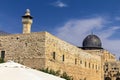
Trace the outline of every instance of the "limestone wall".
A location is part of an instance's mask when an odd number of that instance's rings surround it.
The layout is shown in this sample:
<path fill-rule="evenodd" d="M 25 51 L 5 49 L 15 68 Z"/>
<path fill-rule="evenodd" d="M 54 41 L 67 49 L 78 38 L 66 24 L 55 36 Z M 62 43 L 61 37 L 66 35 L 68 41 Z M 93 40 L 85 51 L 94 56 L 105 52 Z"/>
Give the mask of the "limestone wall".
<path fill-rule="evenodd" d="M 112 80 L 120 80 L 120 74 L 119 76 L 120 72 L 120 61 L 114 61 L 112 62 L 106 62 L 104 66 L 104 70 L 105 74 L 104 73 L 105 77 L 105 78 L 110 78 Z M 106 79 L 106 80 L 107 80 L 108 79 Z"/>
<path fill-rule="evenodd" d="M 43 68 L 47 67 L 55 70 L 61 70 L 61 72 L 67 72 L 69 75 L 74 77 L 74 80 L 101 80 L 101 58 L 98 56 L 92 55 L 75 46 L 72 45 L 62 40 L 61 40 L 54 36 L 46 32 L 41 32 L 37 33 L 25 34 L 20 34 L 5 36 L 0 36 L 0 49 L 1 51 L 5 51 L 5 60 L 13 60 L 16 62 L 18 62 L 30 67 L 40 69 L 38 68 Z"/>
<path fill-rule="evenodd" d="M 48 33 L 46 33 L 46 37 L 45 41 L 46 39 L 45 47 L 46 63 L 45 62 L 46 67 L 53 68 L 51 69 L 57 70 L 61 70 L 61 72 L 66 72 L 70 75 L 74 77 L 74 80 L 101 80 L 101 59 L 98 55 L 94 56 L 88 53 L 83 51 L 83 50 L 64 41 L 59 39 L 56 37 Z M 64 61 L 63 58 L 63 54 L 64 56 Z M 56 55 L 53 55 L 54 54 Z"/>
<path fill-rule="evenodd" d="M 116 61 L 116 59 L 115 55 L 108 51 L 104 49 L 100 49 L 102 50 L 84 50 L 84 51 L 89 53 L 93 55 L 96 55 L 101 56 L 102 60 L 102 61 L 107 62 L 105 61 L 109 62 Z"/>
<path fill-rule="evenodd" d="M 115 55 L 114 55 L 108 51 L 107 50 L 103 50 L 102 53 L 103 53 L 103 57 L 102 57 L 105 62 L 111 62 L 116 61 L 116 59 Z"/>
<path fill-rule="evenodd" d="M 99 50 L 83 50 L 93 55 L 96 55 L 101 56 L 101 63 L 102 67 L 101 65 L 102 70 L 101 74 L 102 72 L 102 78 L 103 80 L 105 76 L 103 75 L 105 75 L 104 70 L 104 66 L 106 62 L 115 62 L 116 60 L 116 59 L 115 55 L 114 55 L 108 51 L 103 49 Z"/>
<path fill-rule="evenodd" d="M 0 49 L 1 51 L 5 51 L 5 60 L 15 60 L 13 61 L 18 62 L 30 67 L 37 68 L 44 67 L 45 59 L 45 54 L 44 56 L 45 50 L 45 32 L 42 32 L 38 33 L 24 34 L 20 34 L 5 36 L 0 36 Z"/>

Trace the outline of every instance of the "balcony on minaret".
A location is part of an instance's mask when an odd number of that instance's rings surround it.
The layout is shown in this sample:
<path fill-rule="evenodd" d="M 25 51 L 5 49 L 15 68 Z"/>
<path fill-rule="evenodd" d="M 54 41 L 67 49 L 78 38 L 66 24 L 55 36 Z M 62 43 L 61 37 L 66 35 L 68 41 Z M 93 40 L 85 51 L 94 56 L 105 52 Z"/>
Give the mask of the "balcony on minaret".
<path fill-rule="evenodd" d="M 32 18 L 33 19 L 34 18 L 30 15 L 30 11 L 31 10 L 27 9 L 24 16 L 22 16 L 23 29 L 23 34 L 27 33 L 31 33 L 31 26 L 33 22 Z"/>

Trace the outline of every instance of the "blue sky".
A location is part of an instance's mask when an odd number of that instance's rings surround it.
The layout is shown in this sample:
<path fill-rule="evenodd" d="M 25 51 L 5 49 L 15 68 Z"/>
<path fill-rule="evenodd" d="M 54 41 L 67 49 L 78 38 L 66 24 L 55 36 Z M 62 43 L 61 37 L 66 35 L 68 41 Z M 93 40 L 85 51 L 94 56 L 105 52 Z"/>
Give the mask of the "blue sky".
<path fill-rule="evenodd" d="M 16 34 L 17 33 L 22 33 L 22 29 L 21 16 L 23 16 L 25 13 L 26 9 L 30 9 L 31 13 L 31 14 L 34 18 L 32 26 L 32 32 L 48 31 L 49 32 L 70 43 L 78 46 L 82 46 L 82 42 L 84 38 L 92 32 L 97 35 L 101 38 L 103 44 L 103 48 L 104 48 L 110 51 L 114 54 L 116 54 L 117 57 L 120 56 L 120 10 L 120 0 L 1 0 L 0 5 L 0 30 L 6 31 L 7 32 Z"/>

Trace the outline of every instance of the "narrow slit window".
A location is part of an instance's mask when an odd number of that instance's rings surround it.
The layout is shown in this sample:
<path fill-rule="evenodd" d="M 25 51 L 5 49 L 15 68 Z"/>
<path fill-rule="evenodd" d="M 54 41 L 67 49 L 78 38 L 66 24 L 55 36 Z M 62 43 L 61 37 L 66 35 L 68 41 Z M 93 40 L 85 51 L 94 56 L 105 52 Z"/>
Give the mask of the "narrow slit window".
<path fill-rule="evenodd" d="M 90 69 L 91 65 L 89 62 L 89 67 Z"/>
<path fill-rule="evenodd" d="M 77 64 L 77 59 L 75 59 L 75 64 Z"/>
<path fill-rule="evenodd" d="M 94 69 L 94 64 L 92 64 L 92 68 Z"/>
<path fill-rule="evenodd" d="M 96 66 L 96 71 L 97 69 L 97 64 Z"/>
<path fill-rule="evenodd" d="M 56 58 L 56 54 L 57 53 L 53 52 L 53 57 L 54 61 Z"/>
<path fill-rule="evenodd" d="M 82 64 L 82 60 L 80 60 L 80 64 Z"/>
<path fill-rule="evenodd" d="M 86 68 L 87 64 L 85 61 L 85 66 Z"/>
<path fill-rule="evenodd" d="M 65 61 L 65 56 L 63 54 L 62 59 L 62 61 Z"/>

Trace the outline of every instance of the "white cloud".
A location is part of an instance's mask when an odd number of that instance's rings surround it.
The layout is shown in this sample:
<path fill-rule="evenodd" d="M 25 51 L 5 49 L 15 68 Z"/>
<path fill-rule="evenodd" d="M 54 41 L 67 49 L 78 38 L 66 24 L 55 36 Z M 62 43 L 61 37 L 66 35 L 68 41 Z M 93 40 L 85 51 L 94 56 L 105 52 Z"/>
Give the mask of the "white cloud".
<path fill-rule="evenodd" d="M 118 15 L 116 18 L 115 16 L 115 20 L 120 21 L 120 17 Z"/>
<path fill-rule="evenodd" d="M 120 40 L 118 39 L 119 40 L 114 39 L 116 40 L 112 39 L 109 39 L 109 37 L 111 37 L 116 31 L 116 30 L 120 29 L 120 26 L 112 26 L 112 27 L 106 30 L 102 30 L 104 31 L 99 32 L 99 35 L 102 41 L 103 45 L 104 48 L 110 51 L 114 54 L 116 54 L 117 59 L 119 56 L 120 58 L 120 53 L 119 55 L 120 52 L 120 48 L 119 50 L 120 45 L 118 44 L 120 44 Z"/>
<path fill-rule="evenodd" d="M 61 27 L 57 29 L 57 36 L 67 41 L 76 45 L 80 45 L 81 44 L 84 37 L 92 32 L 93 29 L 97 29 L 96 30 L 101 28 L 104 22 L 104 20 L 100 17 L 96 18 L 86 19 L 75 20 L 71 20 L 67 22 Z"/>
<path fill-rule="evenodd" d="M 82 46 L 82 42 L 85 37 L 90 34 L 91 34 L 92 31 L 95 30 L 95 34 L 99 36 L 102 41 L 103 45 L 103 49 L 104 48 L 110 51 L 118 56 L 120 56 L 120 48 L 119 50 L 120 45 L 118 44 L 120 44 L 120 40 L 110 40 L 109 37 L 111 37 L 116 31 L 116 30 L 120 29 L 120 26 L 113 26 L 106 29 L 105 27 L 108 23 L 109 24 L 107 20 L 101 17 L 95 17 L 97 18 L 81 19 L 75 20 L 71 20 L 67 22 L 62 26 L 56 29 L 57 32 L 56 35 L 57 36 L 62 39 L 73 44 L 78 46 Z"/>
<path fill-rule="evenodd" d="M 59 0 L 57 1 L 52 4 L 53 6 L 63 8 L 64 7 L 68 7 L 68 5 Z"/>

